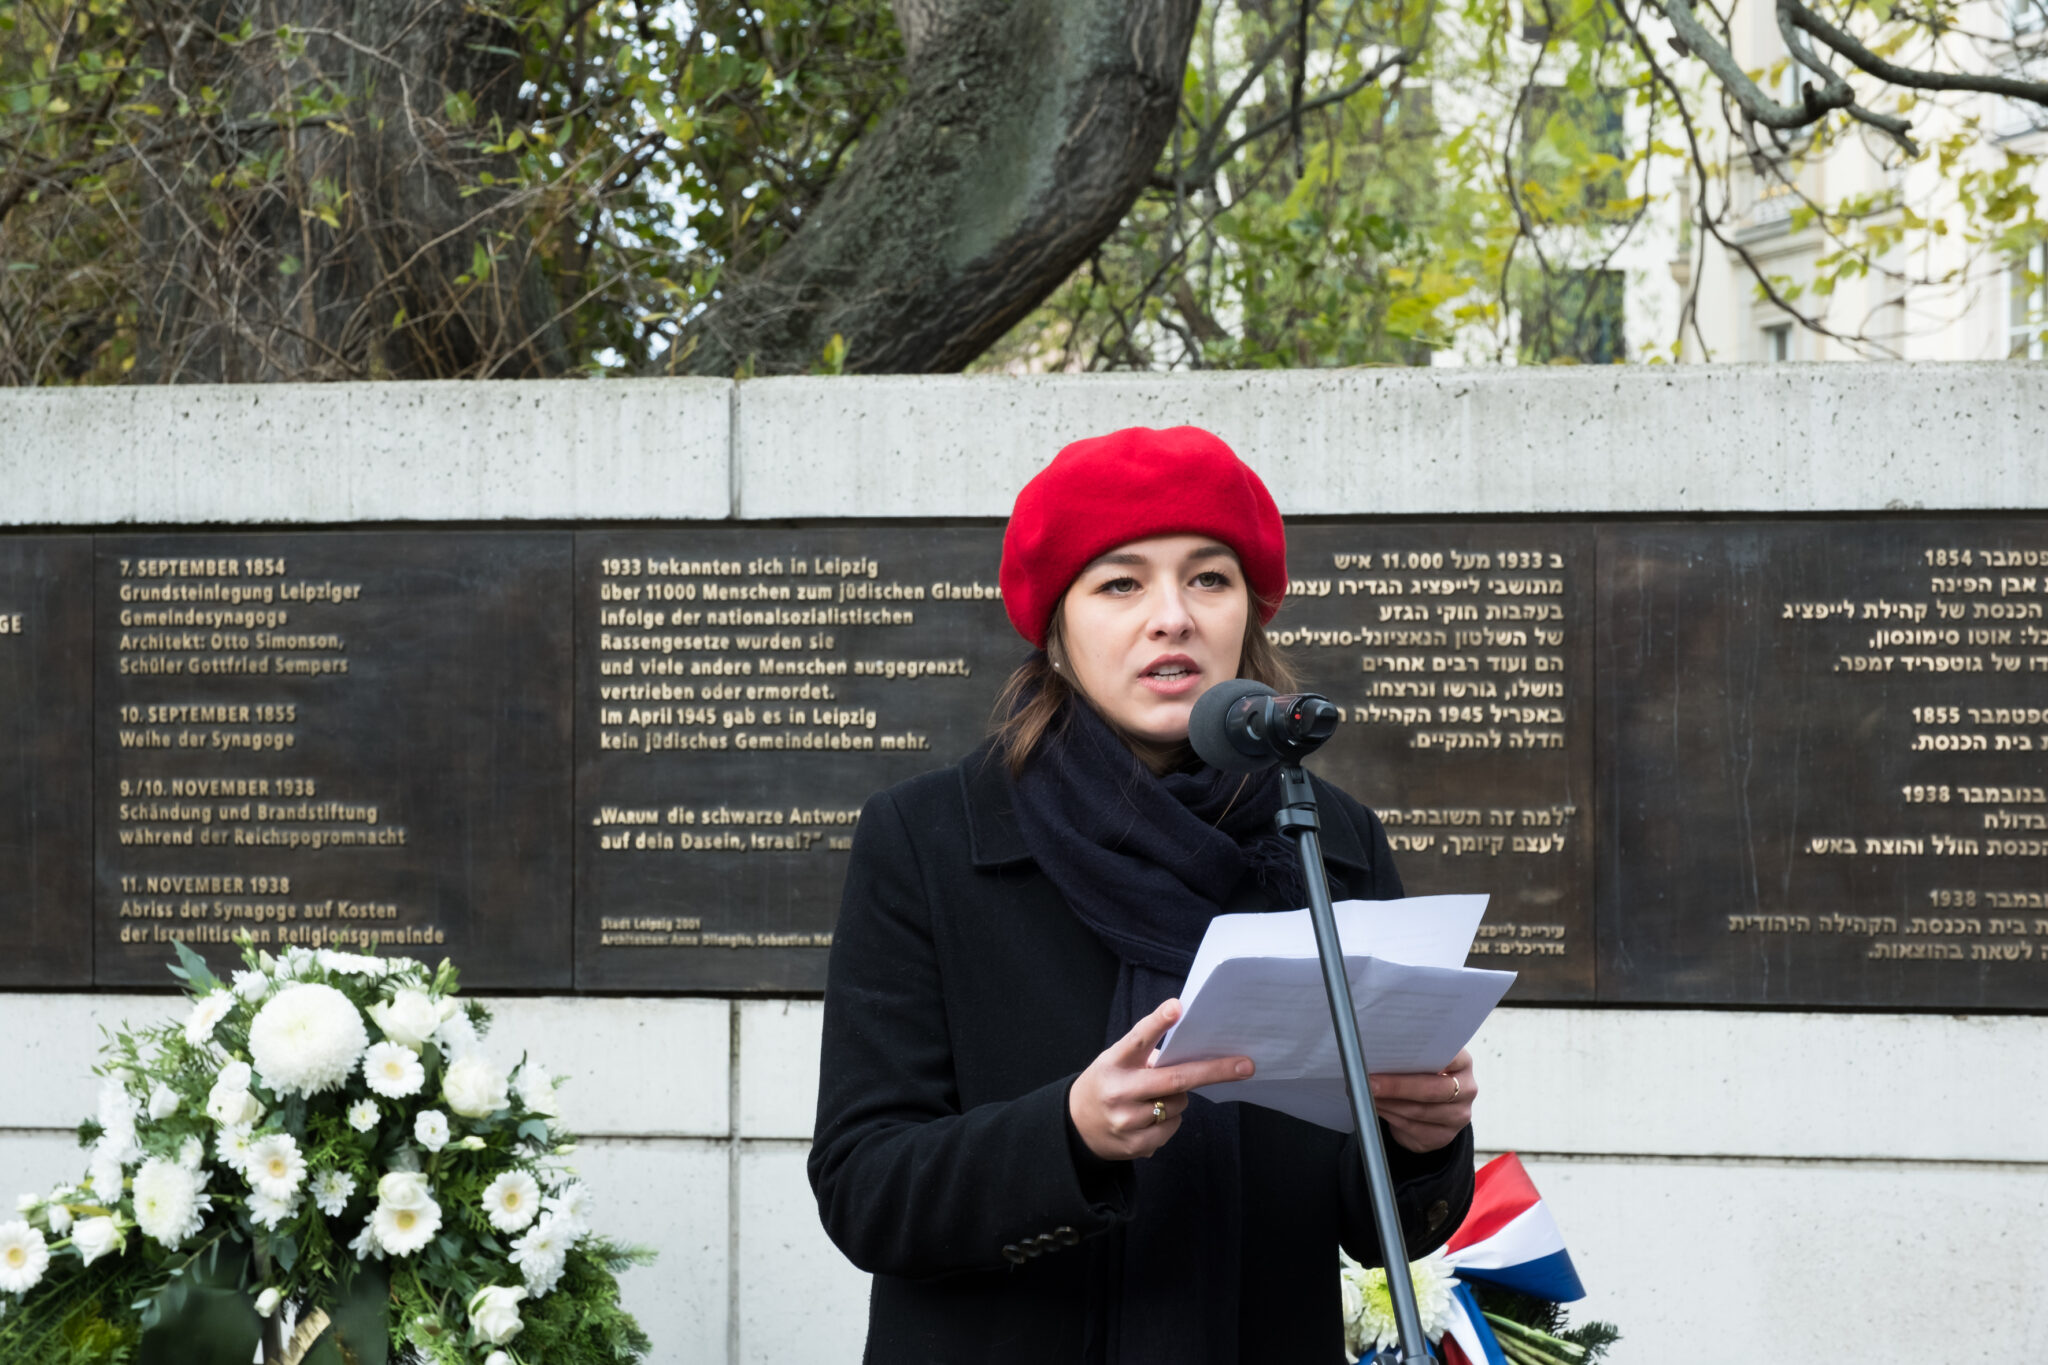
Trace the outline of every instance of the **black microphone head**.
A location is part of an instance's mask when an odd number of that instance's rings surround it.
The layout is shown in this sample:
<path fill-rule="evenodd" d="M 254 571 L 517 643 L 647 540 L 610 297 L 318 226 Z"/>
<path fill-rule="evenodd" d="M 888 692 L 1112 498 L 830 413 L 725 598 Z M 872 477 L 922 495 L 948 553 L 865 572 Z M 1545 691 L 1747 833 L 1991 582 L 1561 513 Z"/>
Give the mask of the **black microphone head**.
<path fill-rule="evenodd" d="M 1233 742 L 1229 724 L 1229 712 L 1234 704 L 1246 698 L 1273 695 L 1273 689 L 1254 680 L 1234 679 L 1216 684 L 1199 697 L 1190 715 L 1189 739 L 1198 756 L 1206 763 L 1221 770 L 1235 772 L 1257 772 L 1278 762 L 1278 756 L 1270 751 L 1244 752 Z"/>

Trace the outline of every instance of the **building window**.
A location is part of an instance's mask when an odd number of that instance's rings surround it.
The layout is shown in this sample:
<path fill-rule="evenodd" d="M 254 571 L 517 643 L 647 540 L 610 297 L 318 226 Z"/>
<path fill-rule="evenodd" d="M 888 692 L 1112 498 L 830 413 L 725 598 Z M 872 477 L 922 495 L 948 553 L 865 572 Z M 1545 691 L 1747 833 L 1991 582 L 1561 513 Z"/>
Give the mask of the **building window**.
<path fill-rule="evenodd" d="M 1612 364 L 1626 361 L 1624 275 L 1620 270 L 1577 270 L 1535 275 L 1519 293 L 1520 353 L 1523 363 L 1540 364 L 1563 363 Z"/>
<path fill-rule="evenodd" d="M 1790 322 L 1767 326 L 1762 329 L 1764 342 L 1763 353 L 1765 359 L 1771 362 L 1785 362 L 1791 360 L 1792 327 Z"/>
<path fill-rule="evenodd" d="M 2048 333 L 2048 241 L 2036 243 L 2014 260 L 2009 271 L 2008 356 L 2015 359 L 2048 359 L 2048 341 L 2044 341 L 2044 333 Z"/>

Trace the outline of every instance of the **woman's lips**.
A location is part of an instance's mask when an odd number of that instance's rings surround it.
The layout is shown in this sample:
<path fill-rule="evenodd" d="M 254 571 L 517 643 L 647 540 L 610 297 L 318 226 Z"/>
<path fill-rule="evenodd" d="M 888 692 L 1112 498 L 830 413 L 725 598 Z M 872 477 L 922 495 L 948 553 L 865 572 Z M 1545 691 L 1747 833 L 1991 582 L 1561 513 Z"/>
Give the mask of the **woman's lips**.
<path fill-rule="evenodd" d="M 1170 697 L 1182 695 L 1198 686 L 1202 671 L 1193 661 L 1184 657 L 1177 656 L 1154 661 L 1139 677 L 1140 683 L 1157 695 Z"/>

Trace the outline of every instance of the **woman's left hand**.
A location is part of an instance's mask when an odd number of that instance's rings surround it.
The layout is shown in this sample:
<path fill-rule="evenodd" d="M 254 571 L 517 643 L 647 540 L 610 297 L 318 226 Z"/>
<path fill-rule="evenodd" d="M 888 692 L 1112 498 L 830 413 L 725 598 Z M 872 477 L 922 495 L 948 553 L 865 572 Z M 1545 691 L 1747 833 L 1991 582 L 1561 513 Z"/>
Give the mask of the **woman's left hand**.
<path fill-rule="evenodd" d="M 1377 1112 L 1401 1147 L 1416 1153 L 1434 1152 L 1449 1144 L 1471 1120 L 1473 1101 L 1477 1093 L 1471 1053 L 1462 1050 L 1442 1073 L 1373 1075 L 1368 1079 Z"/>

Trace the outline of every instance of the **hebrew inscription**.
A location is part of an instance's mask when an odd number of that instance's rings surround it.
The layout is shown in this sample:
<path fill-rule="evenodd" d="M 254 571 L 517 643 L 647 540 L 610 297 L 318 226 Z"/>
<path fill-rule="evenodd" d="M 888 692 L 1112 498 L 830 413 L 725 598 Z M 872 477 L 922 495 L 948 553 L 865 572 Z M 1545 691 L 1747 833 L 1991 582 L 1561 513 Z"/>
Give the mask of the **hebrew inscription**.
<path fill-rule="evenodd" d="M 1757 1003 L 2025 1007 L 2048 1001 L 2048 522 L 1995 521 L 1670 526 L 1602 531 L 1601 762 L 1615 828 L 1601 850 L 1601 998 Z"/>

